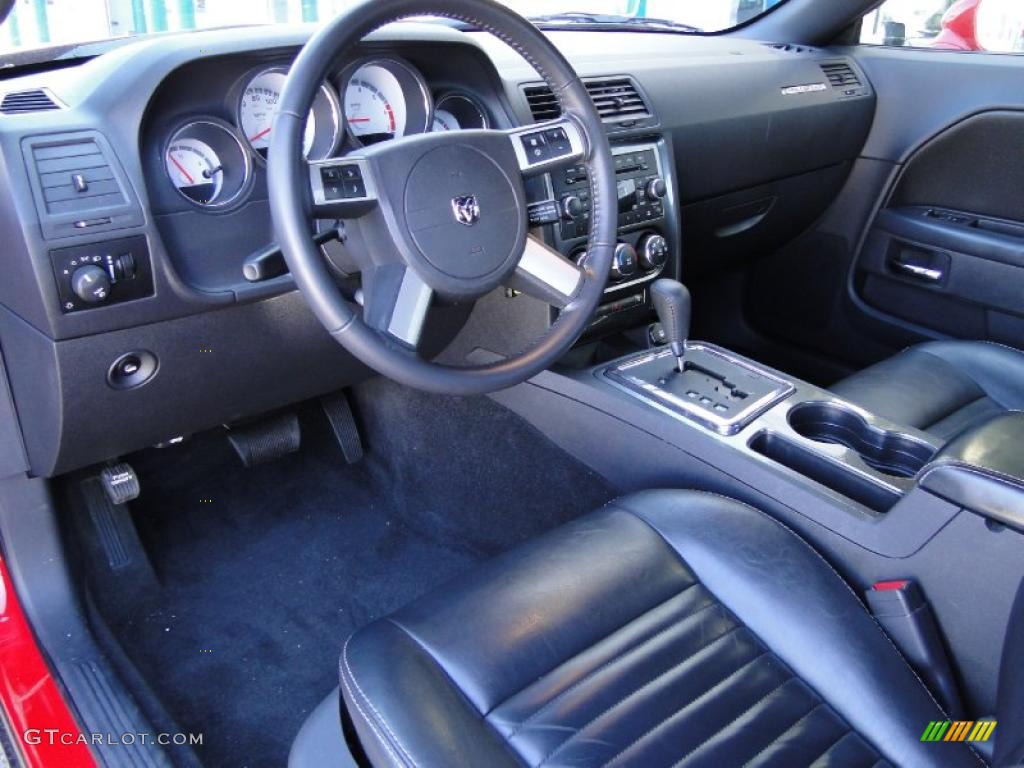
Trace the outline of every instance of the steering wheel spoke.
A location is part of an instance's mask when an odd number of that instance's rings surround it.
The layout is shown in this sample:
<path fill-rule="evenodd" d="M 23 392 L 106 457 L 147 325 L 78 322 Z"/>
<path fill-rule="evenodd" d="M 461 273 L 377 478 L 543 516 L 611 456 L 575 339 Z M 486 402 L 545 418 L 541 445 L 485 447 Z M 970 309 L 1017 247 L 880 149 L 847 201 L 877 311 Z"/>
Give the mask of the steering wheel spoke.
<path fill-rule="evenodd" d="M 569 118 L 562 118 L 551 121 L 538 123 L 506 132 L 512 143 L 521 171 L 524 175 L 531 176 L 563 166 L 583 161 L 586 155 L 586 144 L 583 132 L 576 122 Z"/>
<path fill-rule="evenodd" d="M 389 264 L 364 271 L 362 288 L 363 320 L 367 325 L 399 342 L 402 346 L 415 350 L 420 341 L 433 295 L 431 288 L 409 267 L 399 264 Z"/>
<path fill-rule="evenodd" d="M 366 215 L 377 206 L 377 186 L 370 164 L 362 157 L 346 157 L 330 159 L 309 163 L 309 177 L 312 194 L 313 214 L 320 218 L 354 219 Z"/>
<path fill-rule="evenodd" d="M 530 235 L 527 239 L 526 246 L 513 276 L 506 281 L 506 287 L 519 291 L 559 308 L 565 308 L 577 294 L 584 280 L 587 276 L 583 269 L 535 236 Z"/>

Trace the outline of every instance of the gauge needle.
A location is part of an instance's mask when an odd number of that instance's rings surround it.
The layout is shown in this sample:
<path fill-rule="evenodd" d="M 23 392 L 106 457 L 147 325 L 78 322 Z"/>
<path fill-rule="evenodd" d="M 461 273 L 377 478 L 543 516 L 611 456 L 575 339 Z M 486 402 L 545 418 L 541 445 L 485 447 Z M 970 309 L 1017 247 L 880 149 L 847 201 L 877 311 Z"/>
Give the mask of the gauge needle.
<path fill-rule="evenodd" d="M 208 170 L 204 170 L 202 174 L 205 179 L 209 179 L 218 173 L 223 172 L 223 167 L 222 165 Z"/>
<path fill-rule="evenodd" d="M 349 121 L 351 123 L 363 123 L 372 121 L 370 117 L 356 117 L 354 118 L 350 118 Z"/>
<path fill-rule="evenodd" d="M 170 154 L 169 156 L 173 163 L 185 178 L 189 184 L 194 185 L 194 179 L 188 172 L 182 164 L 177 160 L 173 154 Z"/>
<path fill-rule="evenodd" d="M 270 133 L 273 127 L 269 127 L 250 137 L 249 142 L 255 142 L 264 137 Z"/>

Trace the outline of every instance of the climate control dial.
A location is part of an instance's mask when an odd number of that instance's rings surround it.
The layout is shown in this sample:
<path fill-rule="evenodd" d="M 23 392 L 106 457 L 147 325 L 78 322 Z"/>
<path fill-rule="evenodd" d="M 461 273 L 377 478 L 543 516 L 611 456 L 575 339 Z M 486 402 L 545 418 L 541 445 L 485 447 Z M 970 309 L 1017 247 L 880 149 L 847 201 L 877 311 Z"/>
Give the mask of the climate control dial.
<path fill-rule="evenodd" d="M 616 248 L 614 255 L 611 271 L 611 277 L 616 280 L 621 280 L 635 275 L 638 270 L 638 262 L 637 251 L 633 246 L 626 243 L 619 243 Z"/>
<path fill-rule="evenodd" d="M 651 233 L 641 238 L 638 248 L 641 267 L 647 270 L 657 270 L 662 268 L 668 260 L 669 250 L 666 238 L 656 233 Z"/>

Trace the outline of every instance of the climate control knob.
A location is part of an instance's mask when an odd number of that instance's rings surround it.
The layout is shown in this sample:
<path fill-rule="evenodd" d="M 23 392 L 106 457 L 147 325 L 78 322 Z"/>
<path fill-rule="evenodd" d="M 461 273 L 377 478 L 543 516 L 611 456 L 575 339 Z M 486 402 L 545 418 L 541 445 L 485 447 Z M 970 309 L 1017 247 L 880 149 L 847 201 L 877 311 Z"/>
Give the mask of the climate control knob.
<path fill-rule="evenodd" d="M 71 277 L 71 289 L 82 301 L 92 304 L 100 303 L 106 300 L 110 295 L 111 281 L 107 272 L 99 266 L 93 265 L 78 267 Z"/>
<path fill-rule="evenodd" d="M 567 195 L 561 199 L 561 211 L 563 218 L 567 221 L 573 221 L 584 213 L 584 209 L 582 201 L 579 197 L 572 195 Z"/>
<path fill-rule="evenodd" d="M 638 269 L 638 260 L 637 253 L 634 247 L 625 243 L 619 243 L 615 251 L 611 271 L 611 277 L 616 280 L 620 280 L 635 275 Z"/>
<path fill-rule="evenodd" d="M 667 185 L 664 179 L 659 177 L 652 180 L 648 183 L 646 191 L 649 198 L 657 200 L 665 198 L 667 194 Z"/>
<path fill-rule="evenodd" d="M 654 270 L 661 269 L 668 260 L 669 250 L 667 240 L 660 234 L 652 233 L 642 238 L 638 247 L 640 263 L 641 267 L 647 270 Z"/>

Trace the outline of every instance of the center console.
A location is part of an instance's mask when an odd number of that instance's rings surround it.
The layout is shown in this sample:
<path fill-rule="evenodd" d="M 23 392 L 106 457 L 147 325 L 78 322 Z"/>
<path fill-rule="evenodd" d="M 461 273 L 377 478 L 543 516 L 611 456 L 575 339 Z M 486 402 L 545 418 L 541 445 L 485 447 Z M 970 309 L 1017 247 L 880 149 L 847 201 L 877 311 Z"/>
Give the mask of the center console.
<path fill-rule="evenodd" d="M 618 194 L 618 243 L 606 291 L 607 299 L 596 312 L 591 331 L 603 330 L 637 321 L 651 310 L 648 286 L 661 275 L 675 277 L 680 256 L 678 211 L 676 206 L 670 153 L 665 141 L 661 139 L 613 146 Z M 586 168 L 581 165 L 558 170 L 538 179 L 528 191 L 531 199 L 531 223 L 535 226 L 548 225 L 557 249 L 578 263 L 585 259 L 592 207 Z"/>

